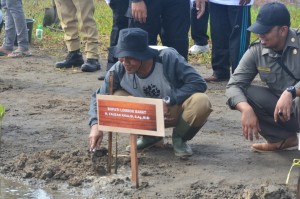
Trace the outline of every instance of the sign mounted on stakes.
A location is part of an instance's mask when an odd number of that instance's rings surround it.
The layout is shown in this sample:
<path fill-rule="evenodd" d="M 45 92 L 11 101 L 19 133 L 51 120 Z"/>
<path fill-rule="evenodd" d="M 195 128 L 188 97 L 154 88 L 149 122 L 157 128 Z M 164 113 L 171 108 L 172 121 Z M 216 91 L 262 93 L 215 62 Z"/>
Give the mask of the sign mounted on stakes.
<path fill-rule="evenodd" d="M 99 130 L 106 131 L 135 134 L 143 135 L 158 136 L 165 137 L 164 119 L 163 108 L 163 103 L 161 99 L 145 98 L 126 96 L 100 95 L 97 95 L 97 99 L 98 121 Z"/>
<path fill-rule="evenodd" d="M 98 129 L 104 131 L 109 131 L 110 135 L 111 132 L 128 133 L 130 134 L 130 140 L 131 146 L 130 150 L 131 158 L 131 165 L 132 175 L 131 180 L 133 185 L 137 188 L 139 187 L 138 176 L 137 145 L 136 146 L 137 138 L 137 134 L 141 135 L 158 136 L 165 137 L 164 118 L 163 107 L 163 103 L 162 99 L 144 98 L 128 96 L 101 95 L 97 95 L 97 103 L 98 125 Z M 110 160 L 111 153 L 112 139 L 109 139 L 109 145 L 108 149 L 109 159 Z M 108 161 L 108 169 L 110 173 L 111 162 L 112 161 Z"/>

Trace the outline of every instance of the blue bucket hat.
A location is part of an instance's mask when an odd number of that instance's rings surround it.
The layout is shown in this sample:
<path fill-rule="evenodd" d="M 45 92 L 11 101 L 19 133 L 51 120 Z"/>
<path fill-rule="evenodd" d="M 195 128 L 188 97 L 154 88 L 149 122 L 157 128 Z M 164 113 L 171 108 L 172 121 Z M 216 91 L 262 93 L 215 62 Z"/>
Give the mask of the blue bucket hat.
<path fill-rule="evenodd" d="M 158 50 L 153 49 L 148 46 L 148 33 L 145 31 L 139 28 L 125 28 L 127 29 L 123 29 L 119 32 L 119 36 L 117 45 L 112 47 L 109 49 L 113 56 L 117 58 L 124 57 L 130 57 L 134 58 L 138 60 L 145 60 L 150 59 L 158 55 Z"/>

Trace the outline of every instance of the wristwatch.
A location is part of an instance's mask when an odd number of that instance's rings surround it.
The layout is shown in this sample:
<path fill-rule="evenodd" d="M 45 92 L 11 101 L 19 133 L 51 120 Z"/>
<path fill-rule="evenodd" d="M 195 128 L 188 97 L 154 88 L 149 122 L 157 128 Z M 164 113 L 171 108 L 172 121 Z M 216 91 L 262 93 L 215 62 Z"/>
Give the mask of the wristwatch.
<path fill-rule="evenodd" d="M 296 88 L 294 86 L 290 86 L 285 90 L 291 93 L 292 94 L 292 98 L 295 99 L 297 97 L 296 94 Z"/>
<path fill-rule="evenodd" d="M 163 98 L 163 101 L 168 105 L 170 105 L 171 100 L 169 96 L 167 96 Z"/>

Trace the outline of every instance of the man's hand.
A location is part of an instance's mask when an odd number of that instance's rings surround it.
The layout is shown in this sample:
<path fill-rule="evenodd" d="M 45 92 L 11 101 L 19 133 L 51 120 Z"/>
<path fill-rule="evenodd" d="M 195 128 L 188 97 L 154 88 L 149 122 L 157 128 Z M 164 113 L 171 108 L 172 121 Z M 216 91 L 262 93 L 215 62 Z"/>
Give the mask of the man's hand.
<path fill-rule="evenodd" d="M 134 19 L 135 20 L 141 23 L 145 23 L 147 18 L 147 8 L 144 1 L 139 1 L 141 2 L 132 2 L 131 9 L 132 7 L 132 15 Z"/>
<path fill-rule="evenodd" d="M 89 140 L 90 151 L 98 150 L 100 149 L 100 145 L 102 141 L 103 137 L 103 132 L 98 130 L 98 125 L 96 124 L 92 126 L 90 131 Z"/>
<path fill-rule="evenodd" d="M 197 19 L 198 19 L 204 14 L 205 10 L 205 2 L 208 0 L 195 0 L 197 13 Z"/>
<path fill-rule="evenodd" d="M 240 0 L 239 4 L 240 6 L 244 6 L 250 3 L 251 0 Z"/>
<path fill-rule="evenodd" d="M 284 122 L 290 120 L 291 110 L 293 98 L 291 93 L 287 91 L 284 91 L 277 102 L 274 112 L 274 121 L 277 122 L 278 120 L 279 119 Z"/>
<path fill-rule="evenodd" d="M 237 104 L 236 108 L 241 111 L 242 115 L 241 120 L 242 125 L 242 129 L 244 137 L 248 140 L 253 141 L 253 139 L 254 135 L 256 139 L 259 139 L 259 132 L 261 131 L 257 117 L 252 108 L 247 102 L 241 102 Z"/>

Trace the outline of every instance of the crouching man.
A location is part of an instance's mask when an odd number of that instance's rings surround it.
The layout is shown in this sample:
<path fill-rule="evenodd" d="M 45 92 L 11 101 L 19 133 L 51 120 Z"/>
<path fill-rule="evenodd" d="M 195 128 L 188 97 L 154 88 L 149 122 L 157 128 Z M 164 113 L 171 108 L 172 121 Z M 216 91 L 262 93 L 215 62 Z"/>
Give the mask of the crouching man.
<path fill-rule="evenodd" d="M 113 89 L 114 95 L 120 95 L 124 96 L 129 95 L 137 97 L 154 98 L 164 99 L 164 114 L 166 127 L 174 127 L 172 137 L 174 151 L 176 156 L 184 157 L 192 155 L 192 150 L 186 142 L 192 139 L 198 132 L 205 123 L 212 110 L 210 101 L 205 93 L 207 87 L 206 83 L 203 79 L 195 70 L 177 51 L 172 48 L 165 48 L 158 50 L 148 46 L 148 33 L 139 28 L 121 29 L 117 45 L 111 48 L 113 55 L 119 59 L 117 63 L 113 65 L 110 71 L 113 71 L 114 77 Z M 97 123 L 96 94 L 105 94 L 109 93 L 109 73 L 106 74 L 105 80 L 101 87 L 93 95 L 91 101 L 89 115 L 89 124 L 91 127 L 89 138 L 90 149 L 99 149 L 103 136 L 103 132 L 98 130 Z M 139 150 L 153 146 L 162 139 L 161 137 L 143 136 L 137 140 L 137 149 Z"/>
<path fill-rule="evenodd" d="M 243 137 L 252 141 L 254 137 L 258 138 L 259 134 L 265 138 L 267 142 L 252 144 L 252 150 L 261 152 L 297 149 L 298 142 L 296 133 L 299 132 L 299 116 L 300 77 L 300 69 L 299 65 L 300 61 L 300 31 L 290 28 L 290 14 L 284 4 L 276 2 L 263 5 L 258 14 L 256 21 L 248 30 L 258 35 L 260 41 L 253 44 L 247 51 L 242 58 L 238 66 L 227 85 L 226 94 L 228 98 L 228 105 L 233 109 L 239 110 L 242 114 L 241 118 Z M 258 73 L 262 81 L 266 83 L 266 86 L 257 86 L 250 84 Z"/>

